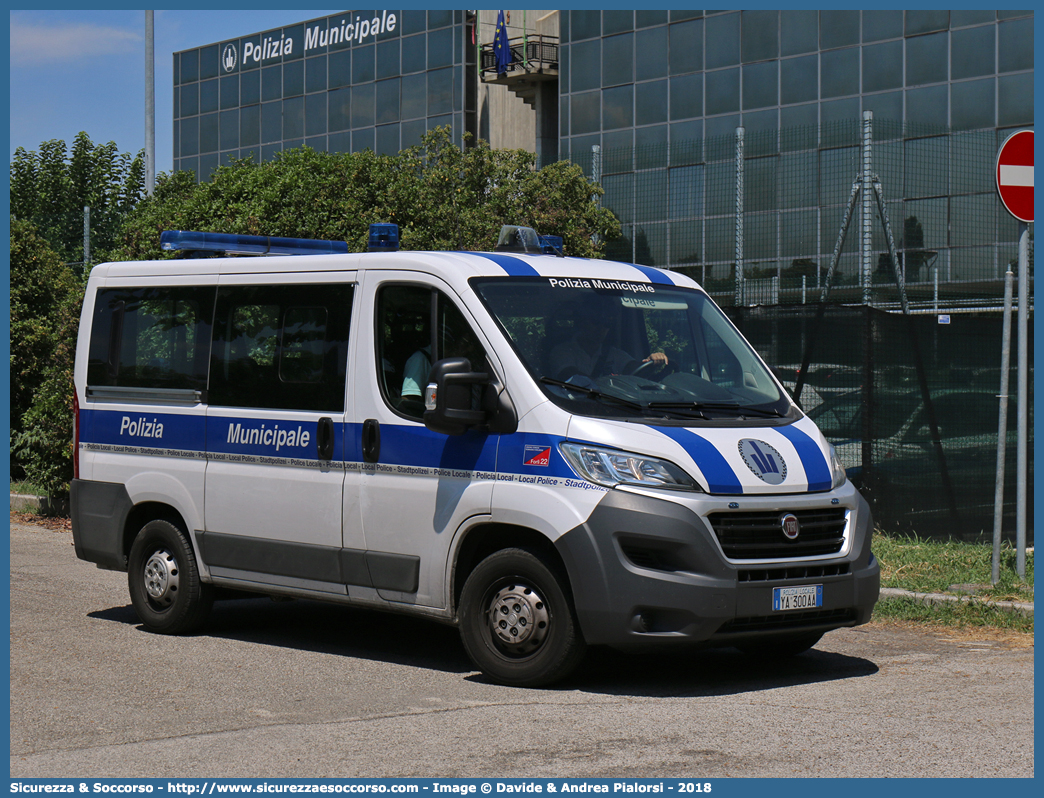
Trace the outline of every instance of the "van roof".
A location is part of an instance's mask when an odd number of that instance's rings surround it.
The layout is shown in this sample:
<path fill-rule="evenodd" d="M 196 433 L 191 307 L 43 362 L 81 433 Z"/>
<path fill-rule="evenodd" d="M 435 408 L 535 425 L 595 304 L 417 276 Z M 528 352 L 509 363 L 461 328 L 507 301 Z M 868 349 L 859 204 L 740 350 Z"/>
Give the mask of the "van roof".
<path fill-rule="evenodd" d="M 461 290 L 466 290 L 466 282 L 473 277 L 535 276 L 674 285 L 700 289 L 696 282 L 679 272 L 609 260 L 508 253 L 466 252 L 397 251 L 389 252 L 286 256 L 164 259 L 151 261 L 129 261 L 100 264 L 92 269 L 90 279 L 97 282 L 111 279 L 235 275 L 262 275 L 371 270 L 391 270 L 416 271 L 430 274 Z"/>

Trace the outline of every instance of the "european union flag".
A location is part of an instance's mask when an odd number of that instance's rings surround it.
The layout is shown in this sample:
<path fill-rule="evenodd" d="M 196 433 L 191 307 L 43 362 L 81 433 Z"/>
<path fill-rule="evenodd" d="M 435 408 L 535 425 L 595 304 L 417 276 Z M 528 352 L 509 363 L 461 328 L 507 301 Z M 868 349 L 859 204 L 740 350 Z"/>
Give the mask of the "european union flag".
<path fill-rule="evenodd" d="M 512 61 L 512 57 L 505 22 L 504 11 L 500 10 L 498 14 L 493 45 L 496 63 L 496 67 L 498 75 L 506 73 Z"/>

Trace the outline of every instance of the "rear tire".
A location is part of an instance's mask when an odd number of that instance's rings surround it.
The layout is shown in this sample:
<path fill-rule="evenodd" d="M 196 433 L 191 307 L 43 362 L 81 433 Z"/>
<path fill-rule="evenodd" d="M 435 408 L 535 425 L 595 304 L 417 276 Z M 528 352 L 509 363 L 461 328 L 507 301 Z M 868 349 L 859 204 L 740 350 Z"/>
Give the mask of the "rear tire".
<path fill-rule="evenodd" d="M 461 637 L 469 657 L 486 676 L 499 683 L 513 686 L 534 687 L 547 685 L 564 678 L 575 669 L 583 657 L 586 647 L 576 616 L 566 577 L 561 567 L 526 549 L 513 548 L 499 551 L 484 559 L 467 578 L 461 596 L 459 608 Z"/>
<path fill-rule="evenodd" d="M 213 605 L 214 595 L 213 587 L 201 581 L 194 554 L 186 535 L 173 524 L 164 520 L 153 520 L 143 526 L 132 544 L 128 562 L 128 583 L 132 604 L 143 625 L 150 631 L 165 634 L 180 634 L 197 629 L 205 622 Z"/>
<path fill-rule="evenodd" d="M 822 637 L 824 633 L 813 633 L 797 634 L 773 639 L 742 644 L 736 647 L 743 653 L 753 656 L 775 658 L 789 658 L 805 652 L 814 647 Z"/>

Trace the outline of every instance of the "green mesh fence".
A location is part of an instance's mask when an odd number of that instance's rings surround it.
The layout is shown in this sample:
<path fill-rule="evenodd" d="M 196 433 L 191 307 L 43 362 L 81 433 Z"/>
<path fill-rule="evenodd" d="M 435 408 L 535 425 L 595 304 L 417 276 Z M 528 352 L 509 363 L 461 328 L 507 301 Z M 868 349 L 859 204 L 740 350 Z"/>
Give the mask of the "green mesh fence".
<path fill-rule="evenodd" d="M 997 461 L 1002 314 L 991 312 L 953 314 L 945 325 L 933 315 L 901 315 L 863 306 L 830 305 L 819 321 L 815 307 L 727 307 L 728 314 L 793 394 L 805 356 L 810 360 L 798 401 L 834 445 L 847 472 L 871 504 L 877 526 L 888 530 L 934 538 L 982 541 L 992 539 Z M 1005 463 L 1004 537 L 1014 542 L 1016 494 L 1016 377 L 1017 325 L 1013 324 Z M 1033 322 L 1028 334 L 1030 396 L 1028 514 L 1032 518 L 1032 450 Z"/>

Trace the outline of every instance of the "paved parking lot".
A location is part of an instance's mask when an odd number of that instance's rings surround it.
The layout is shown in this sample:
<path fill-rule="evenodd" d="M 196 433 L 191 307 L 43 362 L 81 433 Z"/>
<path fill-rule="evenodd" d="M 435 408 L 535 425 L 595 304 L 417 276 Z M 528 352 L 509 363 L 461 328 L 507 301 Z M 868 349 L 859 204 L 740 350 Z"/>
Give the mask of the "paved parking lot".
<path fill-rule="evenodd" d="M 829 633 L 814 651 L 786 663 L 756 662 L 729 649 L 647 658 L 603 652 L 589 658 L 576 677 L 554 690 L 524 690 L 492 685 L 471 669 L 454 630 L 437 624 L 313 602 L 258 599 L 220 602 L 203 634 L 178 639 L 143 632 L 129 604 L 125 575 L 101 571 L 75 558 L 70 534 L 12 522 L 11 529 L 11 777 L 358 777 L 363 776 L 480 777 L 806 777 L 837 776 L 1032 777 L 1033 773 L 1033 648 L 977 635 L 953 637 L 874 625 Z"/>

